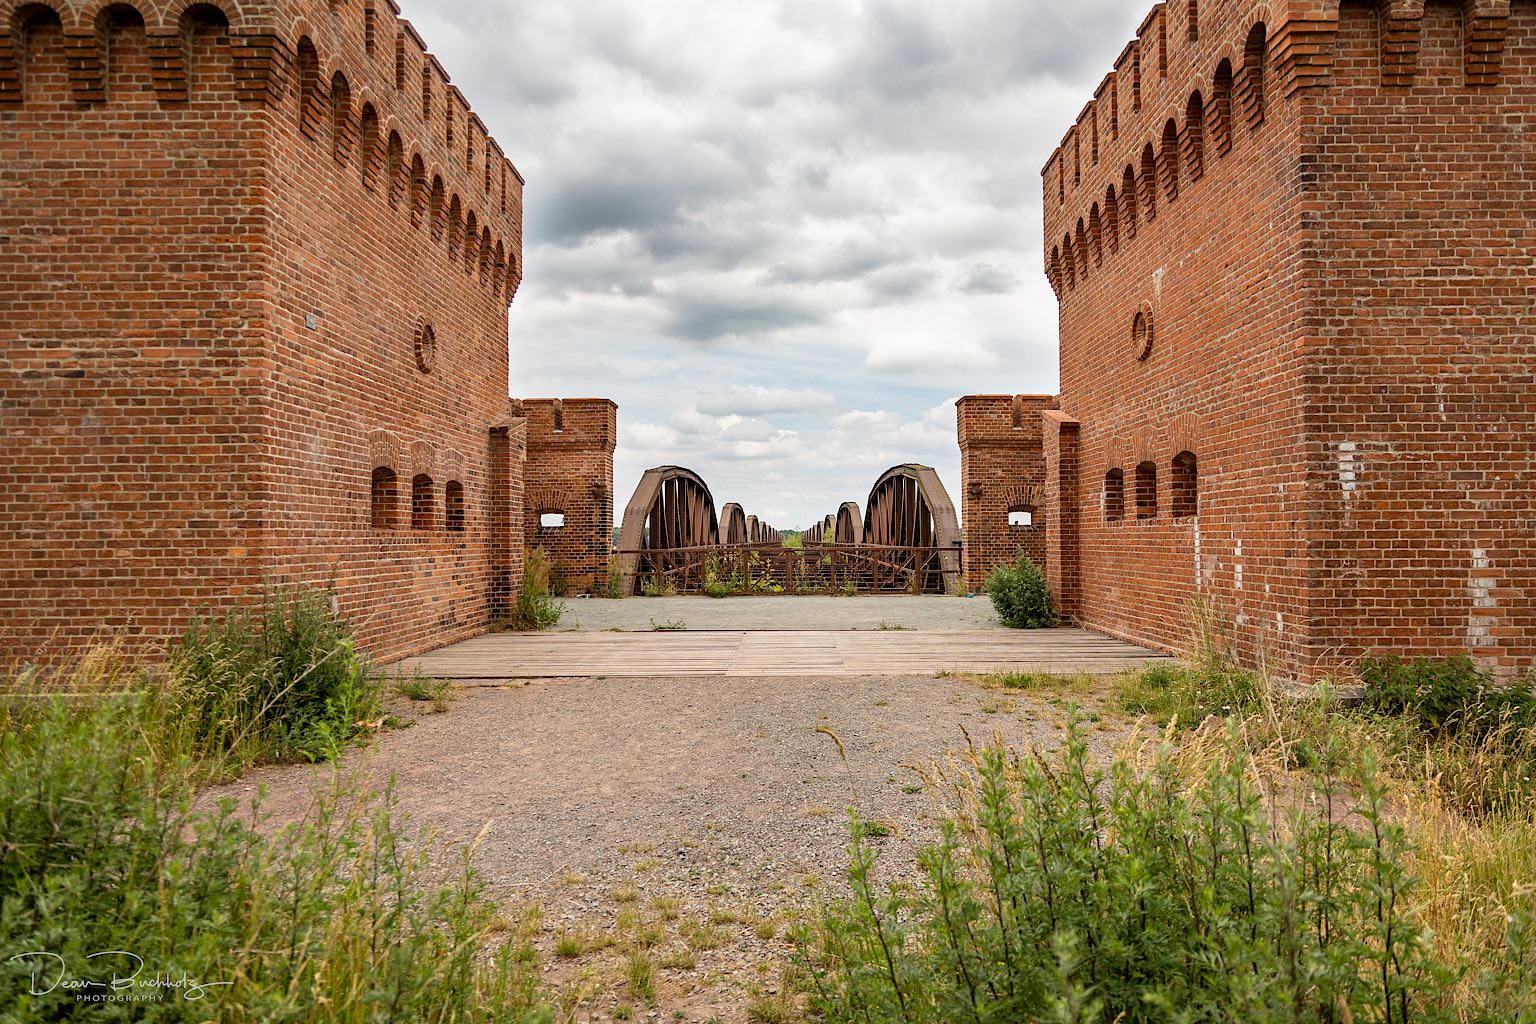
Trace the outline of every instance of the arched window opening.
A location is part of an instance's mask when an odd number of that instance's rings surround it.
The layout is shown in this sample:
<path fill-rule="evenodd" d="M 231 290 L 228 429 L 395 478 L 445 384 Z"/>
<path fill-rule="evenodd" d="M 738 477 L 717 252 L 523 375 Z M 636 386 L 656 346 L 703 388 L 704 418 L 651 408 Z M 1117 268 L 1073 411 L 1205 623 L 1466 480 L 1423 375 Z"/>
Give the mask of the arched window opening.
<path fill-rule="evenodd" d="M 1155 462 L 1148 460 L 1137 464 L 1135 471 L 1135 493 L 1136 515 L 1138 519 L 1154 518 L 1157 514 L 1158 507 L 1157 484 L 1157 468 Z"/>
<path fill-rule="evenodd" d="M 1075 288 L 1076 278 L 1076 269 L 1073 254 L 1073 247 L 1071 238 L 1069 234 L 1063 236 L 1062 245 L 1062 269 L 1064 280 L 1068 288 Z"/>
<path fill-rule="evenodd" d="M 1138 195 L 1143 219 L 1150 224 L 1156 217 L 1157 172 L 1156 157 L 1152 144 L 1148 141 L 1142 150 L 1140 174 L 1138 182 Z"/>
<path fill-rule="evenodd" d="M 431 236 L 434 241 L 442 241 L 445 232 L 446 204 L 445 188 L 442 178 L 434 174 L 429 203 L 429 212 L 431 224 Z"/>
<path fill-rule="evenodd" d="M 451 480 L 446 484 L 445 493 L 445 511 L 446 529 L 450 532 L 463 532 L 465 528 L 465 507 L 464 488 L 462 482 Z"/>
<path fill-rule="evenodd" d="M 411 529 L 430 531 L 436 527 L 435 493 L 432 478 L 426 474 L 418 474 L 412 478 Z"/>
<path fill-rule="evenodd" d="M 1107 522 L 1117 522 L 1123 520 L 1125 507 L 1124 502 L 1124 472 L 1118 468 L 1112 468 L 1105 473 L 1103 499 L 1104 517 Z"/>
<path fill-rule="evenodd" d="M 386 166 L 389 202 L 393 206 L 397 205 L 405 196 L 410 185 L 404 162 L 403 144 L 398 132 L 392 131 L 388 140 Z"/>
<path fill-rule="evenodd" d="M 451 199 L 448 211 L 448 249 L 451 257 L 458 252 L 463 239 L 463 212 L 460 198 L 455 194 Z"/>
<path fill-rule="evenodd" d="M 493 294 L 499 296 L 502 290 L 502 284 L 506 277 L 506 261 L 504 244 L 497 240 L 494 265 L 492 269 L 492 282 Z"/>
<path fill-rule="evenodd" d="M 541 511 L 539 528 L 549 530 L 565 528 L 566 523 L 564 511 Z"/>
<path fill-rule="evenodd" d="M 1217 67 L 1213 81 L 1212 123 L 1211 128 L 1215 151 L 1218 156 L 1224 156 L 1230 149 L 1231 139 L 1233 74 L 1230 62 L 1224 58 Z"/>
<path fill-rule="evenodd" d="M 380 127 L 377 113 L 372 103 L 364 103 L 360 120 L 361 170 L 362 182 L 365 188 L 372 190 L 376 188 L 385 159 L 385 155 L 379 135 Z"/>
<path fill-rule="evenodd" d="M 1031 505 L 1016 505 L 1010 507 L 1008 511 L 1008 524 L 1011 529 L 1031 529 L 1038 528 L 1039 523 L 1036 517 L 1036 508 Z"/>
<path fill-rule="evenodd" d="M 337 162 L 344 164 L 350 159 L 354 143 L 354 129 L 350 87 L 345 75 L 338 71 L 333 76 L 331 88 L 331 123 L 333 147 L 333 155 Z"/>
<path fill-rule="evenodd" d="M 1076 225 L 1075 258 L 1076 267 L 1080 278 L 1086 281 L 1088 274 L 1089 252 L 1085 225 L 1083 219 L 1079 218 Z"/>
<path fill-rule="evenodd" d="M 1245 43 L 1243 60 L 1242 103 L 1247 123 L 1250 129 L 1257 129 L 1263 122 L 1265 111 L 1265 84 L 1267 53 L 1267 37 L 1265 24 L 1261 22 L 1255 24 L 1249 33 Z"/>
<path fill-rule="evenodd" d="M 479 262 L 479 251 L 480 239 L 478 218 L 472 209 L 467 215 L 464 233 L 464 269 L 467 274 L 473 274 Z"/>
<path fill-rule="evenodd" d="M 428 214 L 429 206 L 429 195 L 424 163 L 420 155 L 415 155 L 411 165 L 411 217 L 413 226 L 419 227 Z"/>
<path fill-rule="evenodd" d="M 1096 201 L 1091 207 L 1088 234 L 1091 256 L 1095 265 L 1101 265 L 1103 257 L 1103 235 L 1102 222 L 1099 205 Z"/>
<path fill-rule="evenodd" d="M 1190 181 L 1198 180 L 1203 174 L 1204 128 L 1204 101 L 1198 90 L 1191 94 L 1186 104 L 1184 138 L 1184 159 Z"/>
<path fill-rule="evenodd" d="M 299 113 L 300 126 L 304 132 L 312 137 L 319 137 L 323 124 L 320 100 L 320 71 L 318 54 L 311 40 L 306 36 L 300 39 L 297 46 L 296 60 L 298 77 L 300 108 Z"/>
<path fill-rule="evenodd" d="M 1164 195 L 1170 203 L 1177 199 L 1178 195 L 1180 168 L 1178 128 L 1174 119 L 1170 118 L 1166 122 L 1163 130 L 1159 158 L 1159 169 Z"/>
<path fill-rule="evenodd" d="M 1175 455 L 1172 464 L 1172 514 L 1176 519 L 1198 515 L 1198 481 L 1196 456 L 1186 449 Z"/>
<path fill-rule="evenodd" d="M 1136 235 L 1137 223 L 1137 189 L 1135 172 L 1129 164 L 1125 167 L 1122 177 L 1119 199 L 1121 206 L 1119 218 L 1123 225 L 1127 240 L 1133 239 Z"/>
<path fill-rule="evenodd" d="M 230 81 L 223 76 L 233 75 L 234 56 L 231 46 L 229 21 L 225 12 L 213 3 L 197 3 L 188 7 L 181 15 L 178 26 L 187 57 L 189 93 L 206 91 L 212 94 L 222 87 L 214 84 L 216 80 Z"/>
<path fill-rule="evenodd" d="M 1118 252 L 1119 242 L 1118 213 L 1118 202 L 1114 185 L 1109 185 L 1106 192 L 1105 202 L 1102 213 L 1104 238 L 1110 253 Z"/>
<path fill-rule="evenodd" d="M 397 527 L 399 498 L 397 477 L 393 470 L 388 467 L 381 466 L 373 469 L 371 477 L 371 526 L 376 529 L 393 529 Z"/>

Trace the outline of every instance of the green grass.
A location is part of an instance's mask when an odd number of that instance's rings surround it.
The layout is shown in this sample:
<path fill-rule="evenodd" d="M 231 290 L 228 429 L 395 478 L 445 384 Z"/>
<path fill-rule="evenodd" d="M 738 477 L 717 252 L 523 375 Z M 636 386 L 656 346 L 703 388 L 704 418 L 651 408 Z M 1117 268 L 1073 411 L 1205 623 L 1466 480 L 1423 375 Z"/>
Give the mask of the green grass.
<path fill-rule="evenodd" d="M 301 823 L 267 832 L 249 827 L 251 810 L 227 798 L 207 810 L 193 809 L 199 782 L 226 770 L 232 730 L 210 732 L 205 721 L 188 724 L 183 708 L 203 706 L 174 687 L 142 689 L 85 703 L 44 696 L 9 700 L 0 710 L 0 949 L 56 953 L 70 979 L 103 979 L 118 965 L 86 959 L 97 950 L 126 950 L 143 959 L 145 976 L 183 977 L 207 986 L 200 1001 L 171 990 L 163 1002 L 131 1008 L 77 1003 L 67 987 L 29 995 L 29 960 L 0 959 L 0 981 L 10 1022 L 125 1019 L 152 1006 L 156 1020 L 268 1020 L 361 1022 L 386 1017 L 434 1022 L 486 1018 L 523 1021 L 546 1020 L 526 944 L 501 935 L 506 926 L 485 897 L 465 849 L 454 863 L 404 823 L 389 792 L 372 794 L 331 784 Z M 266 723 L 286 750 L 292 723 Z"/>
<path fill-rule="evenodd" d="M 960 765 L 930 772 L 947 808 L 940 842 L 918 850 L 921 884 L 875 884 L 876 830 L 855 817 L 848 899 L 833 902 L 794 936 L 813 1012 L 826 1021 L 1095 1020 L 1536 1022 L 1536 732 L 1528 687 L 1495 688 L 1464 661 L 1366 663 L 1366 702 L 1346 708 L 1323 689 L 1314 699 L 1292 700 L 1229 660 L 1221 643 L 1204 642 L 1198 662 L 1159 664 L 1104 684 L 1123 708 L 1169 729 L 1167 744 L 1142 737 L 1107 761 L 1092 758 L 1075 712 L 1065 748 L 1053 753 L 977 745 Z M 1055 678 L 1029 676 L 1008 688 L 1058 687 Z"/>
<path fill-rule="evenodd" d="M 552 576 L 554 569 L 548 556 L 540 547 L 527 552 L 517 603 L 512 616 L 511 627 L 519 631 L 537 631 L 551 628 L 558 624 L 565 610 L 565 605 L 552 593 Z"/>
<path fill-rule="evenodd" d="M 417 676 L 398 680 L 393 687 L 396 693 L 414 702 L 424 702 L 432 704 L 434 711 L 441 713 L 447 711 L 451 700 L 452 687 L 450 681 Z"/>
<path fill-rule="evenodd" d="M 378 707 L 379 688 L 367 659 L 357 652 L 347 627 L 330 612 L 330 595 L 320 592 L 290 592 L 274 591 L 254 606 L 233 611 L 222 620 L 196 623 L 169 651 L 166 724 L 173 723 L 190 756 L 237 771 L 257 761 L 327 760 L 341 750 L 354 736 L 382 717 Z"/>

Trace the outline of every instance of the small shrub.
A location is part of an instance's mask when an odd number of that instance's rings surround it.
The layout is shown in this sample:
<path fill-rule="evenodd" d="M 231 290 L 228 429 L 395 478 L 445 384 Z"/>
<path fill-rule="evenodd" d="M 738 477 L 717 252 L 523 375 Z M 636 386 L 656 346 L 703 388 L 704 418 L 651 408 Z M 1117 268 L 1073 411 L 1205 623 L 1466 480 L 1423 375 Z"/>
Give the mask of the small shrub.
<path fill-rule="evenodd" d="M 347 627 L 332 613 L 329 594 L 311 591 L 287 592 L 279 590 L 268 595 L 257 607 L 233 611 L 221 622 L 195 623 L 169 651 L 170 702 L 173 717 L 184 731 L 194 758 L 227 760 L 238 768 L 256 761 L 326 760 L 333 756 L 378 713 L 378 688 L 367 659 L 357 652 Z"/>
<path fill-rule="evenodd" d="M 618 600 L 624 597 L 623 589 L 624 573 L 618 556 L 610 555 L 608 563 L 604 596 L 609 599 Z"/>
<path fill-rule="evenodd" d="M 199 999 L 179 989 L 162 990 L 159 1003 L 77 1003 L 78 990 L 63 986 L 33 996 L 29 961 L 0 956 L 0 986 L 7 1020 L 324 1021 L 358 1024 L 381 1017 L 441 1024 L 472 1019 L 523 1022 L 547 1019 L 536 993 L 537 975 L 517 943 L 498 941 L 498 919 L 464 853 L 458 871 L 447 870 L 394 811 L 394 798 L 331 788 L 302 823 L 264 836 L 229 797 L 207 814 L 189 812 L 199 776 L 182 750 L 175 709 L 158 693 L 140 691 L 83 706 L 57 698 L 31 699 L 22 707 L 0 706 L 0 950 L 49 952 L 60 957 L 70 978 L 107 981 L 125 962 L 86 959 L 100 950 L 127 950 L 143 959 L 143 975 L 206 984 Z"/>
<path fill-rule="evenodd" d="M 558 623 L 564 612 L 564 605 L 552 595 L 550 587 L 551 565 L 547 554 L 540 548 L 535 548 L 529 552 L 525 561 L 522 584 L 511 624 L 512 628 L 519 631 L 534 631 L 550 628 Z"/>
<path fill-rule="evenodd" d="M 1431 734 L 1483 733 L 1506 723 L 1517 727 L 1536 724 L 1536 697 L 1528 681 L 1496 688 L 1465 654 L 1442 659 L 1420 659 L 1405 661 L 1392 656 L 1368 658 L 1360 665 L 1360 675 L 1364 688 L 1364 706 L 1381 714 L 1406 716 L 1416 721 L 1420 728 Z"/>
<path fill-rule="evenodd" d="M 944 787 L 957 795 L 938 843 L 919 851 L 921 885 L 876 885 L 874 855 L 855 816 L 847 899 L 832 904 L 798 941 L 813 1010 L 828 1022 L 1019 1020 L 1104 1021 L 1449 1021 L 1441 995 L 1460 973 L 1438 956 L 1432 937 L 1412 912 L 1411 852 L 1402 827 L 1387 820 L 1383 785 L 1368 769 L 1352 780 L 1354 822 L 1342 821 L 1338 791 L 1319 809 L 1277 810 L 1267 803 L 1239 734 L 1189 752 L 1163 747 L 1149 763 L 1125 754 L 1106 768 L 1091 762 L 1080 726 L 1073 720 L 1060 757 L 1020 756 L 996 745 L 974 749 L 963 767 L 944 773 Z"/>
<path fill-rule="evenodd" d="M 1255 673 L 1224 663 L 1211 663 L 1194 665 L 1166 661 L 1155 663 L 1124 679 L 1117 698 L 1123 709 L 1133 714 L 1145 714 L 1162 723 L 1185 729 L 1196 727 L 1211 716 L 1239 716 L 1248 712 L 1257 702 L 1263 684 Z"/>
<path fill-rule="evenodd" d="M 1000 566 L 993 570 L 986 582 L 986 589 L 1001 622 L 1012 628 L 1046 628 L 1055 626 L 1057 621 L 1048 584 L 1039 568 L 1025 556 L 1021 555 L 1013 566 Z"/>

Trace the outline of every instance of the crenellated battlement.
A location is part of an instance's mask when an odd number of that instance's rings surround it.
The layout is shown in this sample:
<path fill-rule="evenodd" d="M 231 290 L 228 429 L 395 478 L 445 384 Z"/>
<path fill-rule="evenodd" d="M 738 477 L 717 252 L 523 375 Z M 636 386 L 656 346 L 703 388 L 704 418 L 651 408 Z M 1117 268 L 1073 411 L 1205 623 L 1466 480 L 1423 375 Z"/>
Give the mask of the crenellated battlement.
<path fill-rule="evenodd" d="M 1461 0 L 1452 19 L 1426 21 L 1424 0 L 1381 0 L 1376 5 L 1354 4 L 1342 8 L 1338 0 L 1168 0 L 1153 7 L 1042 169 L 1047 274 L 1059 298 L 1136 236 L 1137 230 L 1177 202 L 1181 187 L 1189 189 L 1234 149 L 1257 140 L 1269 111 L 1292 103 L 1302 93 L 1368 77 L 1374 87 L 1410 90 L 1423 78 L 1420 59 L 1430 32 L 1453 34 L 1456 38 L 1436 41 L 1460 49 L 1460 87 L 1472 91 L 1529 83 L 1525 66 L 1505 69 L 1503 59 L 1510 28 L 1511 0 Z M 1335 66 L 1340 18 L 1371 18 L 1379 44 L 1374 63 Z"/>
<path fill-rule="evenodd" d="M 528 443 L 530 448 L 561 445 L 570 447 L 613 450 L 616 442 L 617 404 L 608 399 L 588 398 L 556 399 L 523 399 L 521 403 L 522 413 L 528 424 Z"/>
<path fill-rule="evenodd" d="M 228 98 L 206 92 L 232 83 L 235 101 L 289 113 L 298 131 L 327 147 L 334 161 L 357 172 L 359 188 L 406 211 L 412 228 L 426 230 L 468 274 L 509 304 L 521 280 L 521 223 L 523 178 L 392 0 L 0 0 L 0 117 L 41 103 L 58 110 L 63 99 L 86 109 L 112 104 L 115 92 L 135 86 L 114 72 L 114 56 L 141 47 L 156 100 L 164 107 L 216 108 Z M 48 72 L 60 62 L 53 49 L 61 50 L 65 81 Z"/>

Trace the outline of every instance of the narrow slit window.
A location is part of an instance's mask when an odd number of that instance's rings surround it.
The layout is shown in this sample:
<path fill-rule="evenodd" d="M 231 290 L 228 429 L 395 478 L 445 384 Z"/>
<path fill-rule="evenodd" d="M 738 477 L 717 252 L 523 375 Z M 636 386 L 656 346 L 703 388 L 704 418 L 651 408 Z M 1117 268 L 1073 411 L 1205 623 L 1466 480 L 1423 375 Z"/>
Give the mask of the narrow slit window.
<path fill-rule="evenodd" d="M 1106 521 L 1115 522 L 1124 519 L 1124 474 L 1122 469 L 1115 468 L 1108 471 L 1105 476 L 1104 491 L 1104 517 Z"/>
<path fill-rule="evenodd" d="M 395 529 L 398 501 L 398 486 L 396 474 L 387 467 L 377 467 L 372 470 L 371 487 L 371 526 L 376 529 Z"/>
<path fill-rule="evenodd" d="M 1198 515 L 1198 477 L 1196 456 L 1192 452 L 1185 450 L 1174 456 L 1172 467 L 1172 514 L 1176 519 Z"/>
<path fill-rule="evenodd" d="M 435 497 L 432 478 L 425 474 L 419 474 L 412 478 L 412 508 L 411 525 L 414 530 L 430 531 L 436 527 Z"/>
<path fill-rule="evenodd" d="M 1156 517 L 1158 508 L 1157 483 L 1157 470 L 1156 463 L 1149 460 L 1138 464 L 1135 471 L 1135 491 L 1136 515 L 1138 519 L 1147 519 Z"/>

